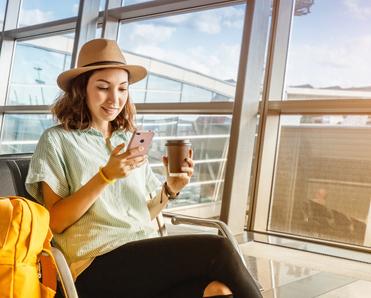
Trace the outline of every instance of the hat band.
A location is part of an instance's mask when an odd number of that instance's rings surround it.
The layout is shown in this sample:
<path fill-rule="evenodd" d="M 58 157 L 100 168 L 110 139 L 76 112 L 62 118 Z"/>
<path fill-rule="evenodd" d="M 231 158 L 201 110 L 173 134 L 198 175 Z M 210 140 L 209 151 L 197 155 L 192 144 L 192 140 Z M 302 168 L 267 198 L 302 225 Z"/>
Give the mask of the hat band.
<path fill-rule="evenodd" d="M 107 65 L 111 64 L 110 65 L 114 64 L 115 66 L 115 64 L 120 65 L 127 65 L 126 63 L 115 61 L 99 61 L 101 62 L 96 62 L 84 65 L 82 67 L 94 66 L 99 65 Z"/>

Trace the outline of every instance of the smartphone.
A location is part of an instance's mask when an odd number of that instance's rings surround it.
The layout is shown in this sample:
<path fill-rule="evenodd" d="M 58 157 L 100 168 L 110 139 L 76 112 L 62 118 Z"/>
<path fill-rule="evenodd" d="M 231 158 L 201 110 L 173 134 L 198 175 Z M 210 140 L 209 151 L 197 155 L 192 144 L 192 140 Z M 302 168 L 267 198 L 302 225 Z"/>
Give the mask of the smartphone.
<path fill-rule="evenodd" d="M 133 157 L 142 156 L 147 154 L 154 135 L 154 131 L 140 131 L 138 130 L 133 133 L 132 137 L 129 142 L 127 149 L 127 150 L 135 148 L 141 146 L 145 149 L 144 150 L 132 156 Z"/>

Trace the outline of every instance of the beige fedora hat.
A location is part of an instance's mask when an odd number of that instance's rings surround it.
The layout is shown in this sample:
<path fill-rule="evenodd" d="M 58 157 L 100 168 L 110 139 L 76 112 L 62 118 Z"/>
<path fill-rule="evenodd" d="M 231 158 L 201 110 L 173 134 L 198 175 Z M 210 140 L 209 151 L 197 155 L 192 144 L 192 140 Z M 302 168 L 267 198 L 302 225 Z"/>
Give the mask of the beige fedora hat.
<path fill-rule="evenodd" d="M 129 72 L 129 83 L 134 83 L 144 78 L 147 74 L 147 70 L 143 67 L 139 65 L 128 65 L 116 41 L 101 38 L 92 40 L 84 44 L 81 49 L 78 56 L 77 67 L 64 72 L 59 75 L 57 79 L 57 84 L 62 90 L 67 91 L 72 80 L 82 74 L 91 70 L 106 68 L 120 68 Z"/>

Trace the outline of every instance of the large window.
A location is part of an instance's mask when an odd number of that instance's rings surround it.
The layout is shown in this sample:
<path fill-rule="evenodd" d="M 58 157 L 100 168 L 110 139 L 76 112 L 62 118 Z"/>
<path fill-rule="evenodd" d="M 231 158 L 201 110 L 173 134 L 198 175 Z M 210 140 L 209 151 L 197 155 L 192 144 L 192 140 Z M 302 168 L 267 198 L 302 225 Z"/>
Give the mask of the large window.
<path fill-rule="evenodd" d="M 166 154 L 166 148 L 165 144 L 167 139 L 180 138 L 185 138 L 191 141 L 194 152 L 193 158 L 195 162 L 195 174 L 190 184 L 181 194 L 180 198 L 170 203 L 169 207 L 173 207 L 189 206 L 202 203 L 210 203 L 214 206 L 213 211 L 209 216 L 215 216 L 219 215 L 220 202 L 223 188 L 226 155 L 228 146 L 231 121 L 231 117 L 227 116 L 185 115 L 148 115 L 137 118 L 137 125 L 141 128 L 154 131 L 155 137 L 149 154 L 151 166 L 160 179 L 163 179 L 163 171 L 162 156 Z M 214 207 L 216 202 L 219 208 Z"/>
<path fill-rule="evenodd" d="M 8 114 L 10 115 L 5 115 L 3 125 L 0 142 L 0 154 L 19 153 L 33 153 L 39 138 L 44 130 L 56 123 L 50 115 L 21 114 Z"/>
<path fill-rule="evenodd" d="M 371 246 L 370 233 L 366 233 L 371 223 L 371 159 L 369 155 L 371 148 L 371 142 L 369 136 L 371 132 L 371 121 L 369 116 L 352 116 L 348 115 L 330 116 L 286 116 L 281 118 L 281 135 L 276 169 L 271 220 L 269 228 L 274 231 L 281 231 L 304 236 L 367 246 Z"/>
<path fill-rule="evenodd" d="M 69 17 L 76 16 L 78 12 L 79 1 L 77 0 L 50 1 L 46 0 L 22 0 L 22 4 L 18 24 L 18 26 L 21 27 L 38 24 L 61 19 Z"/>
<path fill-rule="evenodd" d="M 16 44 L 15 53 L 6 105 L 48 105 L 54 102 L 59 93 L 56 81 L 58 74 L 70 67 L 71 59 L 71 54 L 73 46 L 73 34 L 62 34 L 64 35 L 51 36 L 34 39 L 30 39 L 23 41 L 18 41 Z"/>
<path fill-rule="evenodd" d="M 371 1 L 319 0 L 314 2 L 306 13 L 294 17 L 288 57 L 286 88 L 287 99 L 321 99 L 371 98 L 371 58 L 370 54 L 371 48 L 371 37 L 369 28 L 371 27 Z M 297 0 L 297 6 L 304 2 Z"/>
<path fill-rule="evenodd" d="M 126 55 L 129 62 L 145 65 L 150 73 L 147 85 L 132 85 L 132 93 L 142 94 L 133 100 L 139 102 L 196 102 L 233 101 L 235 92 L 243 23 L 245 9 L 245 5 L 231 6 L 199 12 L 184 14 L 132 23 L 122 23 L 120 29 L 119 42 Z"/>
<path fill-rule="evenodd" d="M 305 9 L 295 12 L 287 55 L 286 79 L 284 83 L 282 101 L 272 98 L 281 109 L 281 115 L 272 112 L 268 115 L 263 164 L 260 184 L 268 185 L 261 179 L 272 180 L 271 199 L 268 203 L 269 192 L 260 187 L 260 198 L 269 206 L 267 231 L 371 248 L 370 230 L 371 226 L 371 160 L 369 156 L 370 149 L 371 117 L 368 110 L 362 110 L 362 105 L 370 105 L 371 95 L 371 59 L 369 53 L 371 49 L 371 36 L 368 29 L 371 24 L 369 14 L 371 7 L 369 1 L 297 1 L 295 7 L 306 5 Z M 276 142 L 277 148 L 267 140 L 272 137 Z"/>

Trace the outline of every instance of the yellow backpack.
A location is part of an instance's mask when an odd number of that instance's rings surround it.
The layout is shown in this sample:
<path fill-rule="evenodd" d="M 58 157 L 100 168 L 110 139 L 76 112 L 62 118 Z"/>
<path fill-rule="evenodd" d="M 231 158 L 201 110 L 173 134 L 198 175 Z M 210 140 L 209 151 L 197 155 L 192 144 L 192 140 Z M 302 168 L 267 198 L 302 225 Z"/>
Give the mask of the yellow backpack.
<path fill-rule="evenodd" d="M 16 298 L 25 297 L 35 298 L 54 297 L 56 286 L 56 267 L 50 249 L 50 242 L 52 235 L 49 229 L 49 212 L 41 205 L 20 197 L 13 196 L 11 197 L 0 197 L 0 298 Z M 40 282 L 41 274 L 42 272 L 42 281 Z"/>

